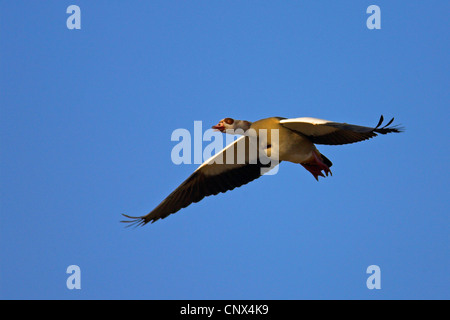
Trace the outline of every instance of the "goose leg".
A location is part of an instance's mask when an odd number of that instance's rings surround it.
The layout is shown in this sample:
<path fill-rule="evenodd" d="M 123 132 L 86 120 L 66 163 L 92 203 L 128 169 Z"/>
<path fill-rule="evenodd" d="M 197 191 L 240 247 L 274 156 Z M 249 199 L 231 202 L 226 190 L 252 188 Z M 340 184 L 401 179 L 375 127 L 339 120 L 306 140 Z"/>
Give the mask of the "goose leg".
<path fill-rule="evenodd" d="M 319 176 L 325 177 L 324 172 L 328 177 L 328 174 L 332 175 L 332 173 L 329 167 L 323 161 L 320 154 L 319 155 L 316 151 L 312 151 L 313 156 L 310 161 L 301 164 L 302 166 L 312 174 L 317 181 Z M 324 173 L 321 173 L 323 169 Z"/>

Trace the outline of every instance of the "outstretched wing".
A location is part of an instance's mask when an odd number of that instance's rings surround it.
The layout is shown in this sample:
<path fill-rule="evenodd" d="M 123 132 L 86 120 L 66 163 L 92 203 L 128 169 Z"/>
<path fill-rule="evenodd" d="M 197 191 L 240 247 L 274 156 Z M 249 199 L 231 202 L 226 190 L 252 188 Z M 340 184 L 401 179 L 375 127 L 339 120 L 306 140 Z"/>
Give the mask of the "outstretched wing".
<path fill-rule="evenodd" d="M 339 145 L 353 143 L 369 139 L 376 136 L 379 134 L 385 134 L 393 132 L 402 132 L 403 129 L 396 126 L 389 127 L 395 119 L 393 117 L 386 125 L 381 126 L 384 120 L 382 115 L 376 127 L 368 127 L 344 123 L 340 123 L 321 119 L 311 118 L 304 118 L 284 119 L 280 121 L 280 124 L 309 138 L 314 144 Z"/>
<path fill-rule="evenodd" d="M 198 202 L 207 196 L 216 195 L 221 192 L 225 192 L 241 186 L 261 176 L 264 172 L 264 168 L 270 169 L 272 163 L 266 159 L 261 159 L 257 157 L 257 153 L 250 152 L 251 144 L 249 137 L 242 136 L 215 155 L 206 161 L 178 187 L 153 210 L 145 216 L 135 217 L 123 215 L 132 220 L 122 221 L 136 225 L 144 225 L 150 222 L 154 222 L 180 210 L 188 206 L 192 203 Z"/>

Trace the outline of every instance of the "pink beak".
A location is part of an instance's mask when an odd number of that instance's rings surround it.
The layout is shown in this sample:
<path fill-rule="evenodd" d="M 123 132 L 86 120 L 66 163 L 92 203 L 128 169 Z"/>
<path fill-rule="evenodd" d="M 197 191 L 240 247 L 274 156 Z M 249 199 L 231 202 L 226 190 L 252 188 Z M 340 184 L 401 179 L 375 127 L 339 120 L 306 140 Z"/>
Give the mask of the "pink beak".
<path fill-rule="evenodd" d="M 213 128 L 211 129 L 215 129 L 217 131 L 223 132 L 225 129 L 225 127 L 222 122 L 220 122 L 216 125 L 211 127 Z"/>

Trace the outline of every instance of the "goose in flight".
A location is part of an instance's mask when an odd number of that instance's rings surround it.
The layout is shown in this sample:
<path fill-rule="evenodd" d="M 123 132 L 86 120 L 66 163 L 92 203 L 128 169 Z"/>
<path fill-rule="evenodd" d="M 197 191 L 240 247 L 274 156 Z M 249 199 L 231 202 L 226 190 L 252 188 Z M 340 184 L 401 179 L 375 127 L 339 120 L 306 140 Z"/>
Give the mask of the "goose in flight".
<path fill-rule="evenodd" d="M 376 127 L 360 126 L 307 117 L 290 119 L 278 117 L 272 117 L 252 122 L 227 118 L 223 119 L 211 128 L 224 133 L 240 133 L 242 136 L 203 163 L 178 187 L 154 209 L 146 215 L 135 217 L 123 214 L 128 220 L 122 222 L 138 225 L 142 225 L 162 219 L 177 211 L 201 200 L 205 197 L 234 189 L 255 180 L 282 161 L 287 161 L 300 164 L 313 175 L 317 181 L 319 176 L 324 177 L 332 174 L 330 169 L 332 162 L 317 150 L 315 144 L 336 145 L 348 144 L 366 140 L 381 134 L 402 132 L 403 129 L 396 126 L 390 126 L 394 119 L 393 117 L 386 125 L 381 126 L 384 120 L 382 115 Z"/>

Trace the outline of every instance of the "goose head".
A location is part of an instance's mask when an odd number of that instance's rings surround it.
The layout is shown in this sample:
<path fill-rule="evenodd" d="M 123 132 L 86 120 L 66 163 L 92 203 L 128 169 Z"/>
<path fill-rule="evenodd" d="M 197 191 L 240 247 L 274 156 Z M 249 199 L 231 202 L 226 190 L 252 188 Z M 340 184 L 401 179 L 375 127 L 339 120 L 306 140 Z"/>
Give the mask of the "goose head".
<path fill-rule="evenodd" d="M 218 124 L 214 126 L 212 126 L 212 129 L 214 129 L 217 131 L 223 132 L 232 133 L 237 130 L 240 129 L 245 132 L 246 131 L 250 128 L 251 124 L 251 122 L 243 120 L 236 120 L 232 118 L 225 118 L 221 120 L 220 120 Z"/>

